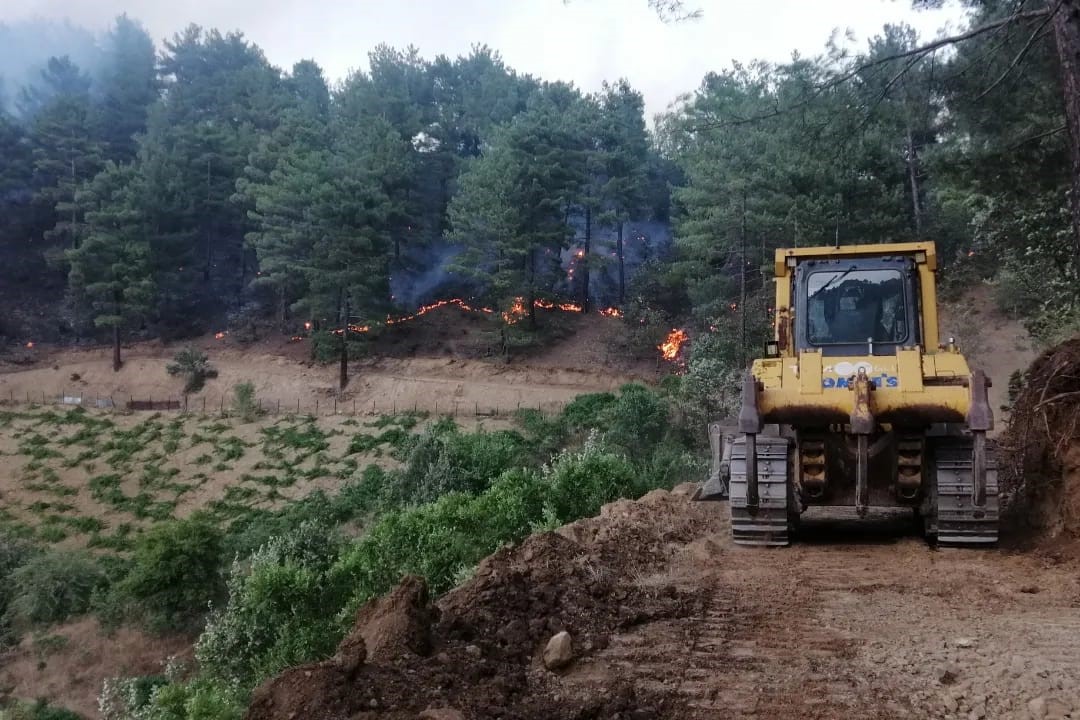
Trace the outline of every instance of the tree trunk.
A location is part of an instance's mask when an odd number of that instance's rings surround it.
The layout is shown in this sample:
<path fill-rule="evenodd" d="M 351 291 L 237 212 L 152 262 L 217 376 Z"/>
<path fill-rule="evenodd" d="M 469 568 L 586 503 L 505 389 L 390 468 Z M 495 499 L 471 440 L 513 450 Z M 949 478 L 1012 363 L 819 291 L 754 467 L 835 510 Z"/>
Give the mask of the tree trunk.
<path fill-rule="evenodd" d="M 747 364 L 747 318 L 746 314 L 747 292 L 746 276 L 747 256 L 746 195 L 744 190 L 742 197 L 740 234 L 741 244 L 740 277 L 740 299 L 739 303 L 740 319 L 740 369 L 745 369 Z"/>
<path fill-rule="evenodd" d="M 1072 216 L 1074 267 L 1080 269 L 1080 0 L 1062 0 L 1053 20 L 1054 31 L 1061 69 L 1064 94 L 1064 105 L 1071 163 L 1071 182 L 1070 207 Z"/>
<path fill-rule="evenodd" d="M 622 305 L 625 301 L 625 275 L 624 252 L 624 245 L 623 238 L 624 224 L 622 220 L 618 221 L 617 235 L 617 252 L 619 285 L 619 304 Z"/>
<path fill-rule="evenodd" d="M 536 262 L 535 255 L 535 248 L 530 248 L 528 252 L 528 292 L 526 301 L 527 305 L 530 329 L 534 331 L 536 327 L 535 276 L 535 266 Z"/>
<path fill-rule="evenodd" d="M 119 326 L 118 324 L 113 324 L 113 368 L 114 372 L 118 372 L 121 368 L 122 364 L 121 359 L 121 352 Z"/>
<path fill-rule="evenodd" d="M 588 313 L 590 309 L 589 302 L 589 291 L 590 281 L 589 262 L 591 250 L 591 227 L 592 223 L 590 206 L 585 208 L 585 232 L 584 251 L 581 276 L 583 285 L 582 294 L 582 308 L 584 313 Z"/>
<path fill-rule="evenodd" d="M 341 391 L 344 391 L 348 382 L 348 348 L 347 341 L 349 330 L 348 300 L 343 300 L 343 311 L 340 350 L 339 385 Z"/>
<path fill-rule="evenodd" d="M 912 194 L 913 214 L 916 233 L 919 239 L 921 239 L 922 233 L 922 210 L 920 200 L 920 193 L 918 179 L 918 156 L 911 129 L 907 128 L 907 162 L 910 185 L 910 189 Z"/>

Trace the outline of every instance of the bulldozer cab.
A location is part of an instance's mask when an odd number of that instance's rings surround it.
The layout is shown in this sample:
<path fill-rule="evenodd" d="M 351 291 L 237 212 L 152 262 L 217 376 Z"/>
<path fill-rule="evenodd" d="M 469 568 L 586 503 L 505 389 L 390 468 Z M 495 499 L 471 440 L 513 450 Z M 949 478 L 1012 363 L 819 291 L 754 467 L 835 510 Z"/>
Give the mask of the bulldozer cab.
<path fill-rule="evenodd" d="M 917 304 L 917 277 L 913 258 L 898 256 L 873 259 L 858 258 L 848 259 L 807 260 L 796 266 L 794 276 L 795 291 L 794 316 L 803 320 L 796 323 L 795 338 L 797 350 L 819 349 L 824 356 L 877 355 L 895 355 L 897 346 L 920 345 Z"/>

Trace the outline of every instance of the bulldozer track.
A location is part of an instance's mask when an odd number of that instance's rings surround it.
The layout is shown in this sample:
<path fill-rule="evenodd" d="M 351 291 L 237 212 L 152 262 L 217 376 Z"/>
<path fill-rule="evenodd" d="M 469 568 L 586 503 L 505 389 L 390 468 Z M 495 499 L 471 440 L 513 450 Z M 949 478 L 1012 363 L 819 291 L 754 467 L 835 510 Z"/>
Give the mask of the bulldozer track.
<path fill-rule="evenodd" d="M 937 503 L 936 532 L 938 544 L 947 547 L 966 547 L 991 545 L 997 542 L 999 515 L 998 488 L 996 459 L 993 453 L 989 454 L 986 473 L 986 498 L 983 506 L 976 506 L 972 501 L 973 441 L 966 437 L 937 438 L 934 443 L 933 455 L 936 468 L 936 481 Z"/>
<path fill-rule="evenodd" d="M 774 546 L 787 546 L 790 541 L 790 527 L 788 503 L 789 451 L 789 442 L 786 438 L 762 435 L 756 437 L 758 485 L 758 504 L 756 508 L 751 507 L 748 498 L 746 437 L 742 436 L 736 438 L 732 444 L 731 463 L 730 502 L 731 524 L 734 541 L 741 545 Z"/>

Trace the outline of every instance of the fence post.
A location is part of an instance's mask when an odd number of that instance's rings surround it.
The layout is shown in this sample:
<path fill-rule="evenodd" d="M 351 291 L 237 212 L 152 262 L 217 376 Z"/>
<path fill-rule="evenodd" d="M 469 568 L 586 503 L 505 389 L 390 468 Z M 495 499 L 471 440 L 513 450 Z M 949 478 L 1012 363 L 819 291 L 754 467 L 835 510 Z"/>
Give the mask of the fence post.
<path fill-rule="evenodd" d="M 437 419 L 438 415 L 438 402 L 436 399 L 435 404 L 435 409 L 434 413 Z"/>
<path fill-rule="evenodd" d="M 223 410 L 224 400 L 224 395 L 220 395 L 219 411 L 221 415 L 225 411 Z"/>
<path fill-rule="evenodd" d="M 356 414 L 356 402 L 355 397 L 352 403 L 352 415 L 355 416 Z"/>
<path fill-rule="evenodd" d="M 280 415 L 281 406 L 281 402 L 279 398 L 277 401 L 277 407 L 275 415 L 278 416 Z"/>
<path fill-rule="evenodd" d="M 334 402 L 334 415 L 338 415 L 338 401 L 336 396 L 335 395 Z"/>
<path fill-rule="evenodd" d="M 297 410 L 296 412 L 298 416 L 300 412 L 300 399 L 298 396 L 297 401 Z"/>
<path fill-rule="evenodd" d="M 319 417 L 319 402 L 318 398 L 316 398 L 315 407 L 315 417 Z"/>
<path fill-rule="evenodd" d="M 478 404 L 478 400 L 475 403 L 474 413 L 474 417 L 479 416 Z"/>
<path fill-rule="evenodd" d="M 396 397 L 393 402 L 393 407 L 392 414 L 395 415 L 397 414 L 396 403 Z"/>

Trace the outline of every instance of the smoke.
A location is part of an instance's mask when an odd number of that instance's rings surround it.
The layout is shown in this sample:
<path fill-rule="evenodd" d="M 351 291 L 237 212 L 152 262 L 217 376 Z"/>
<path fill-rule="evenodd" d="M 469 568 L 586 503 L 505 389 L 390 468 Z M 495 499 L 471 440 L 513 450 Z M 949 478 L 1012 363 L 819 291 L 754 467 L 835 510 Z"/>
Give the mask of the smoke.
<path fill-rule="evenodd" d="M 0 91 L 0 109 L 16 115 L 19 111 L 19 98 L 25 88 L 40 86 L 42 72 L 50 57 L 60 57 L 66 55 L 85 73 L 95 75 L 103 60 L 103 52 L 99 39 L 90 31 L 67 20 L 60 21 L 37 18 L 9 23 L 0 23 L 0 77 L 2 84 Z"/>
<path fill-rule="evenodd" d="M 443 240 L 426 246 L 407 246 L 403 249 L 401 260 L 391 274 L 390 285 L 394 305 L 410 311 L 422 305 L 450 297 L 468 297 L 475 294 L 481 289 L 476 281 L 451 272 L 446 269 L 462 251 L 462 247 Z"/>

